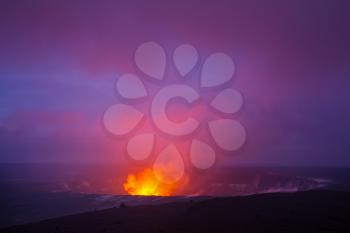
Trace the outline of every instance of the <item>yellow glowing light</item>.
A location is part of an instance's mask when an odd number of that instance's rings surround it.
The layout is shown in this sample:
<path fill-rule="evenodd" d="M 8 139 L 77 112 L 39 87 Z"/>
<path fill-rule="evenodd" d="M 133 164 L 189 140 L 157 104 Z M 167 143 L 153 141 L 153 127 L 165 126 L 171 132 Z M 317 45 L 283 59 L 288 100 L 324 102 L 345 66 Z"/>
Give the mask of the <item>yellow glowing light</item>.
<path fill-rule="evenodd" d="M 124 189 L 128 194 L 132 195 L 155 196 L 170 196 L 173 192 L 175 188 L 175 184 L 167 184 L 163 183 L 156 177 L 154 169 L 148 168 L 136 174 L 128 174 L 127 179 L 123 185 Z M 157 171 L 157 176 L 159 175 L 159 171 Z"/>

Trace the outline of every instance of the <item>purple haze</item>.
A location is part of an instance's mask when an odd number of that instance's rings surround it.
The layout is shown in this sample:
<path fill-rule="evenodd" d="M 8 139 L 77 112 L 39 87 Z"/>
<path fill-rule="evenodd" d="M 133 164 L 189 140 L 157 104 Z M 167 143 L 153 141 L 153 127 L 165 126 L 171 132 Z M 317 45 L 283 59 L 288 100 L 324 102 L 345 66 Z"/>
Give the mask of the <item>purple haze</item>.
<path fill-rule="evenodd" d="M 117 101 L 114 90 L 114 81 L 119 74 L 133 71 L 132 52 L 142 42 L 152 40 L 159 42 L 170 52 L 181 43 L 189 43 L 195 46 L 203 57 L 220 50 L 233 57 L 237 67 L 237 72 L 234 84 L 245 96 L 245 105 L 239 118 L 249 133 L 248 142 L 240 154 L 220 161 L 224 164 L 238 163 L 349 166 L 350 136 L 350 45 L 349 14 L 350 4 L 346 1 L 299 0 L 281 1 L 207 1 L 191 0 L 166 2 L 161 0 L 153 1 L 56 1 L 38 0 L 34 1 L 2 0 L 0 7 L 0 162 L 122 162 L 125 158 L 119 152 L 115 142 L 106 136 L 101 125 L 101 116 L 106 108 Z"/>

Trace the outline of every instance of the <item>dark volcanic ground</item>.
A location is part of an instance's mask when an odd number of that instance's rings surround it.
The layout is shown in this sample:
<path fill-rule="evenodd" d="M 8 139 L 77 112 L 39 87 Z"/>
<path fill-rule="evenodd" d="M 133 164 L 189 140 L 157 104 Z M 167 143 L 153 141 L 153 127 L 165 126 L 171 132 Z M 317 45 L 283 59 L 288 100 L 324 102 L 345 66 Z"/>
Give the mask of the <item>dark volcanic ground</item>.
<path fill-rule="evenodd" d="M 206 200 L 143 206 L 129 206 L 109 209 L 47 220 L 36 223 L 12 227 L 0 231 L 11 233 L 17 232 L 30 233 L 86 233 L 151 232 L 158 233 L 177 232 L 233 232 L 237 233 L 244 232 L 252 233 L 257 232 L 345 232 L 350 232 L 350 192 L 312 191 L 307 192 L 285 193 L 272 193 L 238 197 L 216 198 Z"/>

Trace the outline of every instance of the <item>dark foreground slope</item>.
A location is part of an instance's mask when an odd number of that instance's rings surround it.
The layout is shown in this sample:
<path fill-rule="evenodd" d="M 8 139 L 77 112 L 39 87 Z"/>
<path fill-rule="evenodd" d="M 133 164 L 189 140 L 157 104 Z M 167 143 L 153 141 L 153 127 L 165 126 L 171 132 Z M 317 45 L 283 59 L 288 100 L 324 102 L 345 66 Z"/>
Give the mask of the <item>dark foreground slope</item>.
<path fill-rule="evenodd" d="M 89 233 L 148 232 L 156 233 L 179 232 L 246 232 L 250 233 L 257 232 L 350 232 L 350 193 L 344 192 L 312 191 L 308 192 L 263 194 L 241 197 L 218 198 L 196 202 L 172 203 L 155 206 L 140 206 L 120 208 L 115 208 L 48 220 L 37 223 L 18 226 L 2 230 L 2 232 L 51 233 L 63 232 L 68 233 Z"/>

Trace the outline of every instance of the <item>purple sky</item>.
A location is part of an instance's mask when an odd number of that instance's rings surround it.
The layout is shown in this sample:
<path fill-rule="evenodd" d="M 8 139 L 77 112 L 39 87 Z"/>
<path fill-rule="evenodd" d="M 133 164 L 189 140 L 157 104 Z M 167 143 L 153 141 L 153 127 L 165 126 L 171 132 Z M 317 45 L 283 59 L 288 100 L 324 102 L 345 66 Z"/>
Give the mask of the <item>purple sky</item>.
<path fill-rule="evenodd" d="M 350 4 L 345 1 L 301 0 L 279 1 L 214 1 L 192 0 L 167 2 L 162 0 L 152 1 L 57 1 L 39 0 L 33 1 L 1 0 L 0 8 L 0 162 L 92 162 L 123 161 L 124 157 L 118 155 L 117 143 L 106 136 L 101 125 L 101 117 L 106 108 L 117 101 L 113 86 L 116 78 L 123 73 L 133 72 L 132 54 L 136 47 L 144 41 L 158 41 L 170 53 L 178 44 L 189 43 L 194 45 L 203 57 L 218 51 L 227 53 L 234 59 L 237 69 L 234 85 L 245 96 L 245 106 L 239 118 L 246 128 L 249 136 L 245 148 L 236 156 L 223 159 L 220 163 L 273 163 L 291 165 L 313 165 L 350 166 Z"/>

